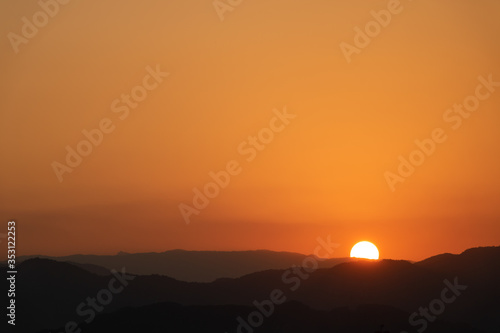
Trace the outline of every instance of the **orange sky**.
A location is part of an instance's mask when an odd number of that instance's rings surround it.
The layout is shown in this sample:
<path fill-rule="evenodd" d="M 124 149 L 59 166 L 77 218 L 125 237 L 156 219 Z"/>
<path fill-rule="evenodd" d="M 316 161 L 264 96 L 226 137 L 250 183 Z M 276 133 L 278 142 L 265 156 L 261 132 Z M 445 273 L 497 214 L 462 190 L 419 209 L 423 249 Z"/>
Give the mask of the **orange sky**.
<path fill-rule="evenodd" d="M 111 1 L 103 2 L 74 1 L 64 5 L 26 42 L 13 47 L 8 33 L 22 34 L 24 15 L 30 20 L 41 9 L 37 1 L 0 2 L 0 32 L 3 37 L 0 52 L 0 221 L 17 220 L 17 254 L 63 254 L 161 251 L 177 248 L 192 250 L 227 250 L 266 249 L 310 253 L 316 247 L 316 238 L 329 236 L 340 245 L 335 256 L 347 256 L 355 242 L 368 239 L 378 246 L 382 257 L 418 260 L 442 252 L 459 252 L 473 246 L 500 245 L 500 156 L 498 152 L 500 116 L 500 88 L 479 90 L 490 93 L 456 130 L 443 117 L 446 110 L 474 95 L 481 76 L 500 83 L 500 4 L 497 0 L 465 1 L 401 1 L 398 15 L 347 62 L 339 44 L 355 44 L 355 27 L 363 28 L 374 18 L 370 12 L 388 9 L 388 1 L 244 1 L 220 19 L 211 1 Z M 435 128 L 441 128 L 447 137 L 412 175 L 392 191 L 384 176 L 387 171 L 397 174 L 399 154 L 406 158 L 417 148 L 414 141 L 428 139 Z M 178 204 L 193 205 L 193 188 L 201 189 L 212 180 L 208 173 L 221 171 L 234 159 L 242 170 L 186 225 Z M 114 128 L 71 173 L 65 173 L 60 183 L 53 168 L 54 161 L 65 165 L 66 145 L 74 149 L 85 137 L 81 131 L 98 128 L 102 119 L 109 119 Z M 283 109 L 296 116 L 250 161 L 237 147 L 256 135 Z M 114 112 L 110 104 L 143 83 L 150 67 L 170 74 L 160 79 L 143 100 L 122 119 L 123 112 Z"/>

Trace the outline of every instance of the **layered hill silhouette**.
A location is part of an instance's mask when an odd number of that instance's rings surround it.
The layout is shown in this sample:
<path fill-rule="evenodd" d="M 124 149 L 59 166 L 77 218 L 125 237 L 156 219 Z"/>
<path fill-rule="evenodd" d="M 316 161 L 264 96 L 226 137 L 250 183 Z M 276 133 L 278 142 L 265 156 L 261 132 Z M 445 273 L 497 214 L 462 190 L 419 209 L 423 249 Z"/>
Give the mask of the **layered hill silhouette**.
<path fill-rule="evenodd" d="M 247 251 L 197 251 L 172 250 L 160 253 L 143 253 L 133 254 L 121 252 L 116 255 L 75 255 L 60 257 L 36 256 L 24 256 L 16 258 L 19 263 L 34 257 L 85 265 L 81 267 L 98 274 L 120 267 L 126 267 L 129 272 L 139 275 L 149 275 L 156 274 L 169 276 L 178 280 L 196 282 L 210 282 L 220 278 L 235 278 L 255 272 L 271 269 L 285 269 L 294 265 L 300 265 L 307 256 L 303 254 L 287 252 L 277 252 L 265 250 Z M 340 263 L 350 261 L 350 258 L 332 258 L 320 262 L 320 267 L 332 267 Z"/>
<path fill-rule="evenodd" d="M 423 308 L 427 308 L 443 297 L 443 290 L 451 285 L 459 286 L 452 302 L 446 302 L 432 321 L 428 320 L 425 332 L 475 332 L 498 333 L 500 326 L 500 247 L 470 249 L 459 255 L 440 255 L 416 263 L 389 260 L 345 262 L 330 268 L 319 268 L 308 272 L 303 268 L 276 269 L 253 273 L 237 278 L 224 278 L 208 283 L 187 282 L 160 275 L 144 275 L 131 277 L 121 292 L 115 294 L 88 324 L 83 322 L 91 315 L 80 315 L 77 309 L 88 302 L 89 297 L 96 298 L 102 290 L 109 289 L 110 282 L 115 275 L 99 275 L 72 264 L 45 259 L 29 259 L 18 266 L 18 290 L 19 318 L 31 318 L 18 321 L 21 332 L 32 333 L 46 329 L 64 333 L 64 326 L 71 321 L 79 323 L 83 332 L 106 332 L 113 331 L 136 332 L 200 332 L 236 332 L 239 324 L 237 317 L 246 318 L 257 309 L 255 303 L 266 304 L 279 292 L 282 303 L 274 305 L 274 313 L 265 319 L 256 332 L 375 332 L 381 323 L 391 332 L 415 332 L 422 326 L 410 325 L 409 316 Z M 453 291 L 444 294 L 449 299 Z M 242 329 L 246 333 L 251 331 Z"/>

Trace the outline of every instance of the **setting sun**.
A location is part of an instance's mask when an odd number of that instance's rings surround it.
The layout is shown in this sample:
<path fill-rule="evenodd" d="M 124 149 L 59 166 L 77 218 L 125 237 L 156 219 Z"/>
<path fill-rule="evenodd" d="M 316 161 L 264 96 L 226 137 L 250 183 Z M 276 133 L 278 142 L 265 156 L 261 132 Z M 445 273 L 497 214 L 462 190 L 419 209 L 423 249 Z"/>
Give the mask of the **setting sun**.
<path fill-rule="evenodd" d="M 356 243 L 351 250 L 350 255 L 352 257 L 358 258 L 373 259 L 379 259 L 379 252 L 377 248 L 373 243 L 366 241 Z"/>

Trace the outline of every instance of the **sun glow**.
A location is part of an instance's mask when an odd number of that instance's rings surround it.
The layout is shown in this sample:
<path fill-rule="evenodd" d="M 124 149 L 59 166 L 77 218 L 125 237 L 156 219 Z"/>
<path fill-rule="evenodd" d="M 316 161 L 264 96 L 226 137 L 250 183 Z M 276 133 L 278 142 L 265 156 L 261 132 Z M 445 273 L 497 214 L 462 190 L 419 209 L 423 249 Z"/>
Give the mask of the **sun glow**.
<path fill-rule="evenodd" d="M 356 243 L 351 250 L 350 255 L 351 257 L 358 258 L 375 259 L 379 259 L 379 252 L 377 248 L 373 243 L 366 241 Z"/>

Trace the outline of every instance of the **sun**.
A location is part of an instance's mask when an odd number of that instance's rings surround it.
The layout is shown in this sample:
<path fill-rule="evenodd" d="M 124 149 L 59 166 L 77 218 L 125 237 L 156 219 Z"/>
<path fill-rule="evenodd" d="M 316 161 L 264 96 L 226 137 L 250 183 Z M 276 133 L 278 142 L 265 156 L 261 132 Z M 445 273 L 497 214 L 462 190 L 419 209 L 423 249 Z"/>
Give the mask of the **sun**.
<path fill-rule="evenodd" d="M 379 252 L 377 248 L 373 243 L 366 241 L 361 241 L 354 245 L 352 249 L 351 248 L 350 256 L 356 258 L 377 259 L 379 259 Z"/>

